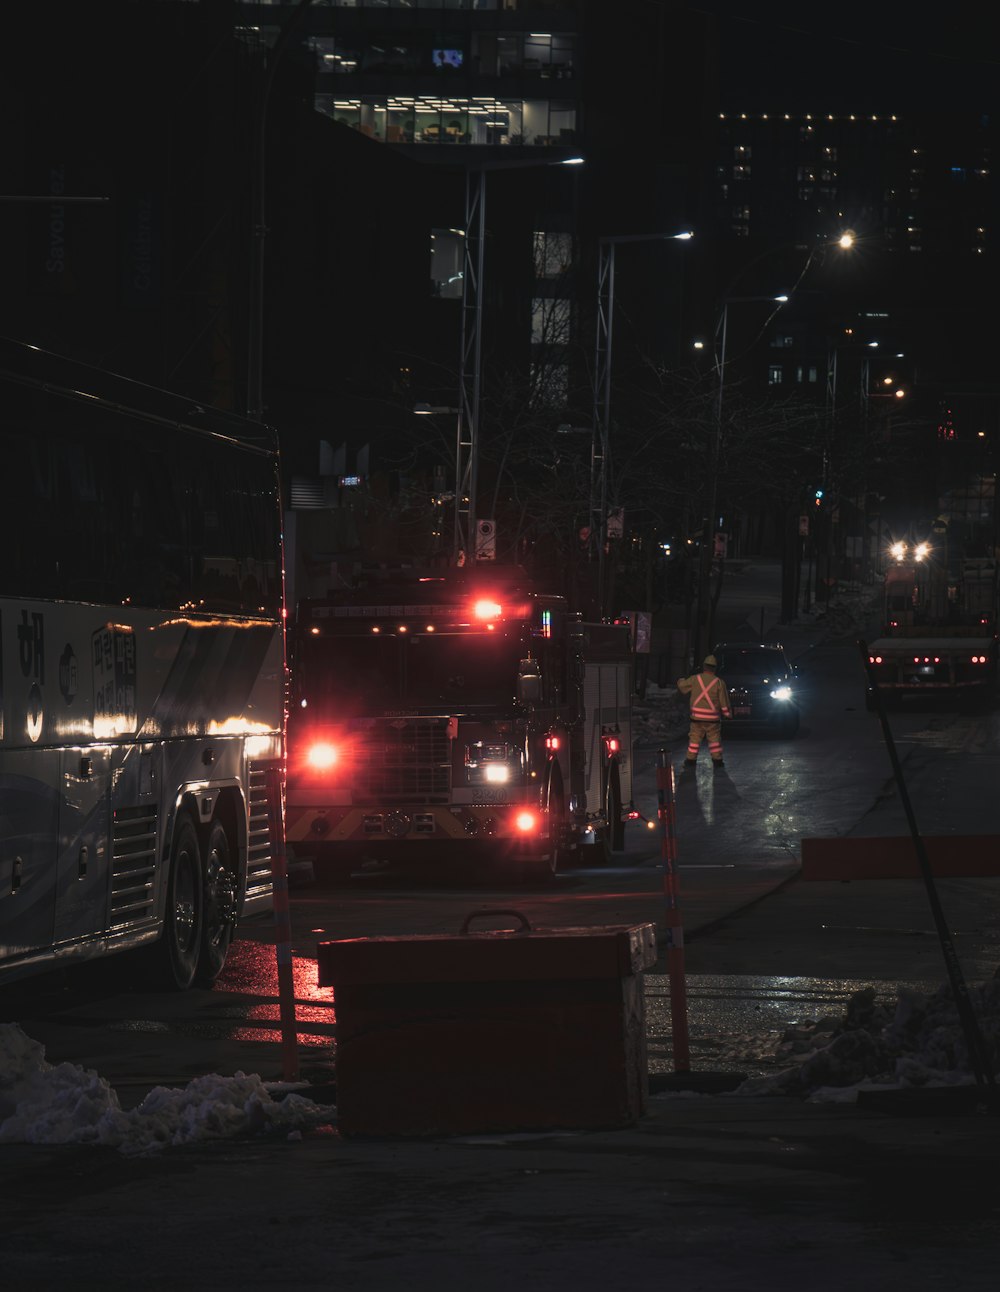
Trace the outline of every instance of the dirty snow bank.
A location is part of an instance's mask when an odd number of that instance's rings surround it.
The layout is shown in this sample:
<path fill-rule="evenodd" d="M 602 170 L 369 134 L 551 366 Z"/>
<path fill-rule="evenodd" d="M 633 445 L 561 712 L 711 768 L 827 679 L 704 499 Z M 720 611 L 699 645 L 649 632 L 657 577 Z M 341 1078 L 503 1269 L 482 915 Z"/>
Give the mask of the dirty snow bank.
<path fill-rule="evenodd" d="M 872 987 L 856 993 L 848 1002 L 844 1018 L 829 1016 L 787 1028 L 774 1058 L 782 1070 L 744 1081 L 735 1092 L 741 1095 L 796 1095 L 813 1102 L 855 1102 L 859 1090 L 965 1085 L 975 1081 L 963 1031 L 949 984 L 927 995 L 905 986 L 898 987 L 895 1006 L 876 1003 Z M 1000 1066 L 1000 970 L 992 979 L 967 987 L 990 1068 L 995 1074 Z"/>
<path fill-rule="evenodd" d="M 335 1121 L 336 1109 L 319 1105 L 292 1092 L 275 1101 L 269 1085 L 258 1076 L 238 1072 L 232 1078 L 213 1074 L 199 1077 L 180 1089 L 157 1087 L 133 1110 L 123 1111 L 113 1087 L 95 1072 L 70 1063 L 49 1064 L 42 1044 L 27 1036 L 17 1024 L 0 1024 L 0 1143 L 108 1145 L 127 1155 L 145 1155 L 170 1147 L 250 1133 L 298 1132 Z"/>

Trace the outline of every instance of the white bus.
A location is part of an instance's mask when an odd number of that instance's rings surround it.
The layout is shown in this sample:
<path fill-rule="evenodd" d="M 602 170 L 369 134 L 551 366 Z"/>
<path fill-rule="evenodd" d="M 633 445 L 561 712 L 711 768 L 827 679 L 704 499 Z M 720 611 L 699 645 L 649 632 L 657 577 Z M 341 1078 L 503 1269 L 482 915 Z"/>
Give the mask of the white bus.
<path fill-rule="evenodd" d="M 0 340 L 0 981 L 126 950 L 145 981 L 178 989 L 213 983 L 223 966 L 237 920 L 272 905 L 268 789 L 283 752 L 284 647 L 279 470 L 275 437 L 269 428 L 17 343 Z"/>

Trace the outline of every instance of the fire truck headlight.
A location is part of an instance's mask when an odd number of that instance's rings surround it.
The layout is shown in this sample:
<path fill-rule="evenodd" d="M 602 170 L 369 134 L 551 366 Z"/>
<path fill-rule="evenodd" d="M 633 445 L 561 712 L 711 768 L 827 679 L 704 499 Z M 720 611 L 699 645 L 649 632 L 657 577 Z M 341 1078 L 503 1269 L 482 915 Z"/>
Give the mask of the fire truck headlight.
<path fill-rule="evenodd" d="M 335 746 L 326 742 L 318 742 L 309 747 L 307 754 L 307 762 L 310 768 L 320 771 L 327 771 L 338 763 L 339 753 Z"/>
<path fill-rule="evenodd" d="M 905 558 L 907 551 L 907 545 L 903 542 L 894 542 L 890 548 L 890 554 L 895 560 L 900 561 Z"/>
<path fill-rule="evenodd" d="M 519 833 L 525 834 L 533 832 L 537 827 L 538 823 L 538 819 L 535 813 L 528 811 L 523 811 L 518 813 L 515 819 L 515 826 Z"/>
<path fill-rule="evenodd" d="M 510 778 L 510 768 L 504 763 L 487 763 L 484 767 L 484 776 L 486 781 L 490 783 L 497 784 L 507 783 Z"/>
<path fill-rule="evenodd" d="M 792 700 L 792 689 L 788 686 L 780 686 L 769 693 L 774 700 L 786 702 Z"/>

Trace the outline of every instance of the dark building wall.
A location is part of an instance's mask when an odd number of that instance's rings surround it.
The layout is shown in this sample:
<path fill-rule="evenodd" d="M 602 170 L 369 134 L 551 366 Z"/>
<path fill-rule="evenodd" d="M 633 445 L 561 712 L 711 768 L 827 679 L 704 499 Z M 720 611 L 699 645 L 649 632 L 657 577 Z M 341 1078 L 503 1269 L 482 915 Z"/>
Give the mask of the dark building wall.
<path fill-rule="evenodd" d="M 0 85 L 3 115 L 2 192 L 10 197 L 51 196 L 52 202 L 0 202 L 0 243 L 4 288 L 0 305 L 5 333 L 224 407 L 240 407 L 243 385 L 248 163 L 248 51 L 232 35 L 232 6 L 107 3 L 97 6 L 22 6 L 5 18 Z M 85 195 L 106 198 L 101 203 L 79 204 L 67 199 Z"/>

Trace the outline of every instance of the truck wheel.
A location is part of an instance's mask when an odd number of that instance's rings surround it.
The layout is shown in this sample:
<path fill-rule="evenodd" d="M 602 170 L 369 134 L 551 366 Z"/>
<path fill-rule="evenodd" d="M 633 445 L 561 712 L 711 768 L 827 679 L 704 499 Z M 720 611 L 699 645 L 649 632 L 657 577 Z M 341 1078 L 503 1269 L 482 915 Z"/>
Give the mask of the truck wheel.
<path fill-rule="evenodd" d="M 237 877 L 231 858 L 229 839 L 221 823 L 217 821 L 212 824 L 205 852 L 204 875 L 203 927 L 196 981 L 199 986 L 208 987 L 214 983 L 224 966 L 235 927 L 237 912 Z"/>
<path fill-rule="evenodd" d="M 619 769 L 617 763 L 613 763 L 609 770 L 606 808 L 608 845 L 611 852 L 622 852 L 625 847 L 625 824 L 622 818 L 622 808 Z"/>
<path fill-rule="evenodd" d="M 561 776 L 556 766 L 549 778 L 546 795 L 546 807 L 550 836 L 550 849 L 546 866 L 549 875 L 554 877 L 566 860 L 564 848 L 565 800 Z"/>

